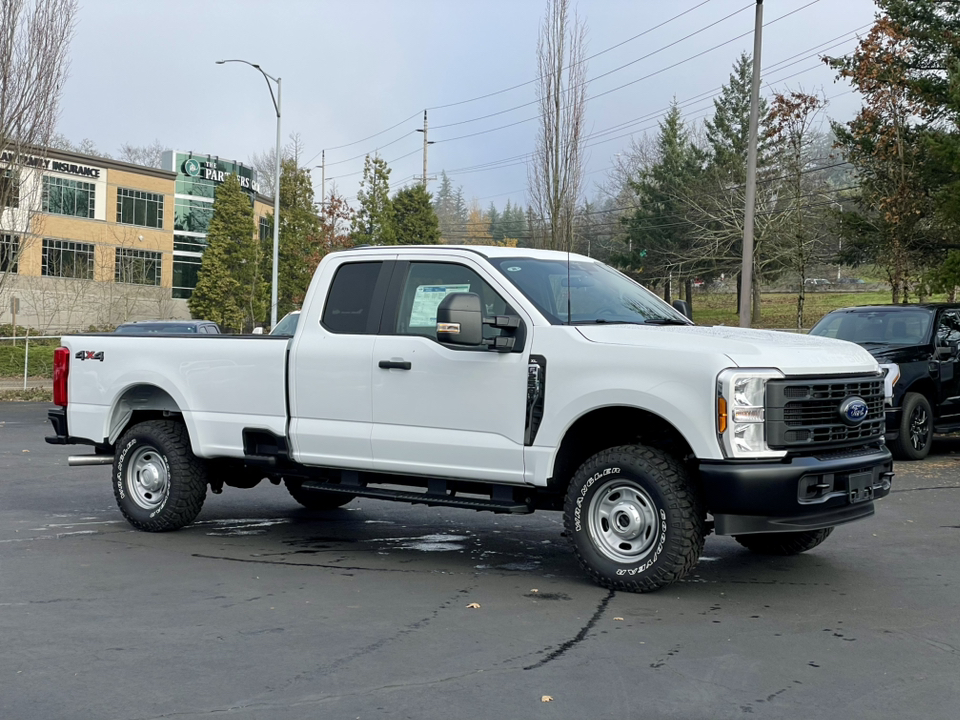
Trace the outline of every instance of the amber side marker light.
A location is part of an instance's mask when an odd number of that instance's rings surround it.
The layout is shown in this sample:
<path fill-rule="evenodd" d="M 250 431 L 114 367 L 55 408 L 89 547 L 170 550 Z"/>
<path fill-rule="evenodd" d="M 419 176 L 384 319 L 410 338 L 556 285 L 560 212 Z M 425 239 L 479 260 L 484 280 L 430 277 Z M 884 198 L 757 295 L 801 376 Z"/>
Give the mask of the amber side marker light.
<path fill-rule="evenodd" d="M 719 396 L 718 400 L 717 411 L 718 409 L 717 425 L 719 434 L 723 434 L 725 432 L 727 424 L 727 407 L 725 398 Z"/>

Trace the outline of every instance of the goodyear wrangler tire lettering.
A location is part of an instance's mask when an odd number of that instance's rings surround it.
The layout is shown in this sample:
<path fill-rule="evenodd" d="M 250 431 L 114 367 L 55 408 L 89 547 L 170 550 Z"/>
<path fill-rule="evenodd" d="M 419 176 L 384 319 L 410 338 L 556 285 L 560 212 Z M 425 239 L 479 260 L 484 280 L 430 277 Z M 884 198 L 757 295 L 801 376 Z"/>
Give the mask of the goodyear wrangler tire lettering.
<path fill-rule="evenodd" d="M 583 568 L 598 584 L 612 589 L 639 592 L 656 590 L 680 579 L 695 566 L 702 551 L 705 533 L 705 514 L 701 500 L 684 467 L 678 460 L 661 450 L 640 445 L 613 447 L 589 458 L 576 472 L 568 489 L 565 506 L 565 525 L 576 555 Z"/>
<path fill-rule="evenodd" d="M 119 509 L 131 525 L 142 530 L 157 532 L 179 529 L 191 523 L 200 512 L 206 495 L 207 479 L 205 464 L 192 453 L 188 433 L 183 423 L 171 420 L 150 420 L 128 428 L 116 445 L 122 450 L 116 455 L 113 468 L 114 493 Z"/>

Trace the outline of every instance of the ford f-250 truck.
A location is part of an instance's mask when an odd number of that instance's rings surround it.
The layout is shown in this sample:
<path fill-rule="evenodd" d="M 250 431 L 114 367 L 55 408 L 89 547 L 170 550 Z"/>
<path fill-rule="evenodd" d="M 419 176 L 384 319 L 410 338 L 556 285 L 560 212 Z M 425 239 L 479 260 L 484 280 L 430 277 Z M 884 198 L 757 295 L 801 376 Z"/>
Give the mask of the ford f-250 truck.
<path fill-rule="evenodd" d="M 655 590 L 682 578 L 697 563 L 708 531 L 731 535 L 754 552 L 792 554 L 815 548 L 839 524 L 871 516 L 875 500 L 889 494 L 893 474 L 890 454 L 884 444 L 884 381 L 871 354 L 850 342 L 783 333 L 698 325 L 619 272 L 587 257 L 556 252 L 490 247 L 364 247 L 326 255 L 314 275 L 294 337 L 83 334 L 65 337 L 55 355 L 53 442 L 93 444 L 95 454 L 71 458 L 71 464 L 112 464 L 112 487 L 121 512 L 135 528 L 151 531 L 177 530 L 196 519 L 209 488 L 251 487 L 267 476 L 308 508 L 333 509 L 359 496 L 508 513 L 559 510 L 581 567 L 604 587 L 633 591 Z"/>

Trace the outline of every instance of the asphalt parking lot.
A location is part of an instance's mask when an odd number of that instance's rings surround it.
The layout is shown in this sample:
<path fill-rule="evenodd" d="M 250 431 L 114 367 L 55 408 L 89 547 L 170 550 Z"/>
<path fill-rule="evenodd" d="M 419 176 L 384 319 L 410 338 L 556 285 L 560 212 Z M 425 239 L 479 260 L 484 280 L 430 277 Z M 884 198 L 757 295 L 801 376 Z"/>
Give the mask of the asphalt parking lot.
<path fill-rule="evenodd" d="M 271 484 L 209 496 L 197 524 L 169 535 L 142 533 L 129 528 L 114 504 L 107 468 L 67 468 L 66 457 L 88 449 L 45 446 L 47 405 L 4 403 L 0 405 L 0 713 L 3 720 L 195 718 L 584 718 L 957 718 L 960 704 L 960 439 L 940 439 L 924 463 L 897 463 L 894 491 L 867 521 L 840 527 L 826 543 L 808 554 L 792 558 L 755 557 L 728 538 L 709 537 L 701 563 L 689 579 L 657 594 L 609 593 L 586 580 L 567 545 L 558 513 L 516 517 L 357 500 L 338 511 L 311 514 Z"/>

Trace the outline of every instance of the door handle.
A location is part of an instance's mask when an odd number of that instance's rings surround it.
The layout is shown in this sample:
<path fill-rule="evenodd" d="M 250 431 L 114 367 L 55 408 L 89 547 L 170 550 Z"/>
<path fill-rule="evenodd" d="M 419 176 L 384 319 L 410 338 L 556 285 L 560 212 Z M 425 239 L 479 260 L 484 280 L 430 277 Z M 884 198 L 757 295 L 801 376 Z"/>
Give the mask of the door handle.
<path fill-rule="evenodd" d="M 379 368 L 384 369 L 394 369 L 409 370 L 413 367 L 410 361 L 399 361 L 381 360 L 378 364 Z"/>

